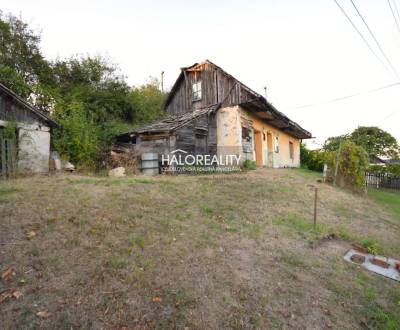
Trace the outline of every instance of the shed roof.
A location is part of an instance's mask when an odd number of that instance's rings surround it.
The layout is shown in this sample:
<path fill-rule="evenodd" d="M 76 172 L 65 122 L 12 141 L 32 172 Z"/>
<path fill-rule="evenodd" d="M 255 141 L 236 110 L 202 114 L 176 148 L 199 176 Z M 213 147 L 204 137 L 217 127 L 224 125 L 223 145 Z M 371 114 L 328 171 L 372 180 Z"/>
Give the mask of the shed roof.
<path fill-rule="evenodd" d="M 18 103 L 22 106 L 36 115 L 41 119 L 46 122 L 49 126 L 53 127 L 57 127 L 60 126 L 47 115 L 40 111 L 36 109 L 26 101 L 10 89 L 0 83 L 0 90 L 2 91 L 11 97 Z"/>
<path fill-rule="evenodd" d="M 174 116 L 168 116 L 162 119 L 156 121 L 152 123 L 124 133 L 119 135 L 120 137 L 133 134 L 145 134 L 168 133 L 177 129 L 184 126 L 195 119 L 204 115 L 207 115 L 218 110 L 221 104 L 218 104 L 198 109 L 192 112 L 189 112 Z"/>

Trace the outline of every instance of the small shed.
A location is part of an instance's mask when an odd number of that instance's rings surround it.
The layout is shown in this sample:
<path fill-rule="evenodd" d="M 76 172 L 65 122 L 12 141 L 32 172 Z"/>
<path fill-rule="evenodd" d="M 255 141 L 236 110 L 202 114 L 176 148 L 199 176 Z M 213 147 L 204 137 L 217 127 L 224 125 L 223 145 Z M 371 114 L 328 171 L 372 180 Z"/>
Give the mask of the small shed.
<path fill-rule="evenodd" d="M 16 127 L 16 133 L 17 139 L 15 148 L 16 152 L 16 156 L 17 168 L 19 172 L 45 173 L 49 171 L 49 163 L 51 139 L 51 132 L 52 128 L 58 126 L 48 115 L 36 109 L 7 87 L 0 83 L 0 130 L 4 129 L 9 123 L 15 123 Z M 0 152 L 4 153 L 6 151 L 2 150 Z"/>

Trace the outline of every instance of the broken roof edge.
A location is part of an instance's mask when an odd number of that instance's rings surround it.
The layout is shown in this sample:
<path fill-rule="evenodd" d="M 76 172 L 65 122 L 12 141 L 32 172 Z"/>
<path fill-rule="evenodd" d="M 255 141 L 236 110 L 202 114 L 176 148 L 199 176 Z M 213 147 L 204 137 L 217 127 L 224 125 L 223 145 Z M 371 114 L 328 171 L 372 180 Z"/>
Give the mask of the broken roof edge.
<path fill-rule="evenodd" d="M 174 116 L 170 115 L 145 125 L 120 134 L 116 137 L 120 137 L 128 135 L 146 134 L 146 133 L 150 134 L 169 133 L 182 127 L 188 124 L 192 121 L 201 116 L 210 114 L 217 111 L 221 107 L 221 103 L 218 103 L 198 109 L 192 112 L 187 112 L 179 114 Z"/>
<path fill-rule="evenodd" d="M 34 107 L 21 97 L 10 89 L 1 83 L 0 84 L 0 89 L 17 101 L 23 106 L 38 116 L 52 127 L 60 127 L 60 125 L 53 120 L 48 116 L 42 112 L 34 108 Z"/>
<path fill-rule="evenodd" d="M 312 134 L 308 131 L 301 127 L 300 125 L 289 118 L 283 113 L 276 109 L 265 97 L 260 94 L 256 92 L 233 76 L 219 66 L 207 59 L 203 61 L 186 67 L 181 67 L 181 72 L 178 77 L 169 93 L 167 98 L 164 104 L 164 109 L 168 106 L 172 98 L 179 86 L 180 81 L 184 78 L 184 71 L 188 70 L 200 65 L 209 64 L 213 66 L 219 70 L 226 75 L 232 78 L 250 93 L 253 94 L 256 99 L 260 99 L 265 105 L 268 108 L 280 119 L 286 121 L 287 124 L 294 127 L 303 133 L 301 138 L 297 137 L 295 138 L 304 139 L 308 139 L 312 138 Z"/>

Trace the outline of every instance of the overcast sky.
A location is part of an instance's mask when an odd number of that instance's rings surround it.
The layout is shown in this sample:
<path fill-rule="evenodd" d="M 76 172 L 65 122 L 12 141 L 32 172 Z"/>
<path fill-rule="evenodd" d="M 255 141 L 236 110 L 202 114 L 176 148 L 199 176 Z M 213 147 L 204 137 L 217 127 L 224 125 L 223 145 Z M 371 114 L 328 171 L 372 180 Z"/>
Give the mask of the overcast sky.
<path fill-rule="evenodd" d="M 303 108 L 293 108 L 304 104 L 321 103 L 342 96 L 370 90 L 394 83 L 400 80 L 377 60 L 332 0 L 210 1 L 130 1 L 126 0 L 98 1 L 2 0 L 1 10 L 19 15 L 33 27 L 42 30 L 42 49 L 47 58 L 66 57 L 76 54 L 105 55 L 119 66 L 131 85 L 143 84 L 151 75 L 159 78 L 161 71 L 165 71 L 166 86 L 170 87 L 178 76 L 180 68 L 208 58 L 262 95 L 267 85 L 268 100 L 292 119 L 311 132 L 318 143 L 330 136 L 347 133 L 360 125 L 375 125 L 389 131 L 400 141 L 400 86 L 390 88 L 341 101 Z M 386 0 L 354 0 L 388 57 L 400 73 L 400 34 Z M 364 34 L 374 48 L 376 53 L 380 54 L 349 0 L 338 0 Z M 391 0 L 394 8 L 394 1 L 400 11 L 400 0 Z"/>

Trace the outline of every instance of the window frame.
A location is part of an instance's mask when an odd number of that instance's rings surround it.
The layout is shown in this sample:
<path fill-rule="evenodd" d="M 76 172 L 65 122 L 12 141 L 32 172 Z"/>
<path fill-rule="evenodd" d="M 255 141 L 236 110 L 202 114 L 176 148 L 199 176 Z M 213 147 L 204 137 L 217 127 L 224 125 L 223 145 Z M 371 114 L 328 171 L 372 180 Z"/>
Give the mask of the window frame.
<path fill-rule="evenodd" d="M 280 149 L 279 151 L 280 148 L 279 147 L 279 136 L 276 135 L 274 141 L 274 151 L 275 153 L 279 153 Z"/>
<path fill-rule="evenodd" d="M 198 101 L 202 99 L 202 81 L 200 80 L 198 80 L 192 84 L 192 102 L 194 102 Z"/>

